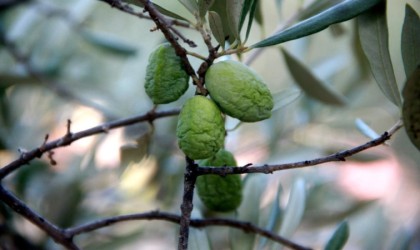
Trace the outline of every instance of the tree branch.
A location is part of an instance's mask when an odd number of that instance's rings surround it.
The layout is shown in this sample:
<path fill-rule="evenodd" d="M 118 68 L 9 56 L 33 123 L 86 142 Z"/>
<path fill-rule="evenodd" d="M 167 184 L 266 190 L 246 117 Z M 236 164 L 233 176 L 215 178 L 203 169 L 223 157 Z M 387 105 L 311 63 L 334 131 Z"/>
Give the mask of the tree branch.
<path fill-rule="evenodd" d="M 85 130 L 75 133 L 70 133 L 70 123 L 67 124 L 67 133 L 62 137 L 48 143 L 44 142 L 41 146 L 30 151 L 22 153 L 20 157 L 14 161 L 5 166 L 0 169 L 0 181 L 12 172 L 36 158 L 40 158 L 44 153 L 53 149 L 70 145 L 73 142 L 82 138 L 94 135 L 96 134 L 105 133 L 112 129 L 126 126 L 141 122 L 151 122 L 159 118 L 167 117 L 176 115 L 179 113 L 179 109 L 175 109 L 166 111 L 156 112 L 152 110 L 147 113 L 142 115 L 110 122 Z"/>
<path fill-rule="evenodd" d="M 276 171 L 306 167 L 313 166 L 328 162 L 345 161 L 347 157 L 354 155 L 360 152 L 368 149 L 382 144 L 389 140 L 394 133 L 403 126 L 402 121 L 398 121 L 392 128 L 385 132 L 378 138 L 353 148 L 332 154 L 328 156 L 323 157 L 314 159 L 291 163 L 270 165 L 256 166 L 250 166 L 253 164 L 248 164 L 243 167 L 234 167 L 230 166 L 222 167 L 198 167 L 197 172 L 200 175 L 212 174 L 223 175 L 232 174 L 255 173 L 259 173 L 270 174 Z"/>
<path fill-rule="evenodd" d="M 0 200 L 6 204 L 17 213 L 21 215 L 44 231 L 52 238 L 58 243 L 72 250 L 78 250 L 79 248 L 73 242 L 72 237 L 67 237 L 63 229 L 59 228 L 29 208 L 26 204 L 4 188 L 1 184 L 0 186 Z"/>
<path fill-rule="evenodd" d="M 67 229 L 65 232 L 66 236 L 70 238 L 81 234 L 90 232 L 105 227 L 126 221 L 141 220 L 161 220 L 179 224 L 181 220 L 181 216 L 170 213 L 157 211 L 151 211 L 151 212 L 131 214 L 106 218 L 79 226 Z M 203 228 L 210 226 L 226 226 L 242 230 L 247 233 L 253 233 L 258 234 L 292 249 L 301 250 L 306 250 L 311 249 L 300 245 L 264 229 L 247 222 L 240 221 L 232 219 L 211 218 L 207 219 L 191 219 L 190 224 L 192 227 Z"/>
<path fill-rule="evenodd" d="M 178 250 L 187 250 L 188 248 L 189 229 L 191 217 L 191 213 L 193 209 L 193 201 L 194 189 L 196 181 L 197 176 L 198 176 L 196 172 L 198 165 L 195 164 L 194 161 L 186 157 L 187 167 L 186 165 L 186 170 L 184 174 L 184 190 L 182 202 L 181 207 L 181 212 L 180 225 L 178 246 Z"/>

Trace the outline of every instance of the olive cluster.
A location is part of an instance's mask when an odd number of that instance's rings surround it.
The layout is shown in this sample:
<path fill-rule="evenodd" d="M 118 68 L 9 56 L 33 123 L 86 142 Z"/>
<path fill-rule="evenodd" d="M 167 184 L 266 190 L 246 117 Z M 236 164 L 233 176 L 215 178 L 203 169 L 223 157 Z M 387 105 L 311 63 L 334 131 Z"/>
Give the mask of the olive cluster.
<path fill-rule="evenodd" d="M 209 67 L 205 76 L 205 86 L 209 92 L 210 98 L 203 96 L 197 95 L 187 100 L 184 104 L 179 115 L 176 134 L 178 139 L 178 145 L 188 158 L 199 161 L 200 166 L 210 166 L 214 167 L 227 166 L 233 167 L 237 164 L 232 154 L 224 149 L 224 143 L 226 134 L 224 116 L 228 115 L 244 122 L 255 122 L 270 118 L 273 107 L 273 98 L 267 86 L 257 74 L 245 65 L 235 61 L 229 60 L 216 63 Z M 148 95 L 155 104 L 169 103 L 178 99 L 184 94 L 188 87 L 188 76 L 182 68 L 182 63 L 172 47 L 168 44 L 162 44 L 150 56 L 146 74 L 145 88 Z M 235 210 L 240 204 L 242 199 L 242 183 L 239 175 L 231 175 L 224 177 L 213 175 L 199 176 L 197 183 L 198 194 L 203 202 L 209 209 L 222 212 Z"/>

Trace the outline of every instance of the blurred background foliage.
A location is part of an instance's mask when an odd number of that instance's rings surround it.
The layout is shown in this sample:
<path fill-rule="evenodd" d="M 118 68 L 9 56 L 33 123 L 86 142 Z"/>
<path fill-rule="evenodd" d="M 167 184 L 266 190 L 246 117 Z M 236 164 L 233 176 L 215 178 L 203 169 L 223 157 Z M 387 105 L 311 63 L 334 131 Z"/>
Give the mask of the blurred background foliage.
<path fill-rule="evenodd" d="M 72 120 L 71 131 L 80 131 L 110 120 L 146 113 L 154 106 L 144 92 L 143 84 L 148 55 L 164 38 L 159 31 L 149 32 L 154 26 L 153 22 L 123 13 L 100 1 L 88 0 L 29 0 L 8 8 L 0 9 L 0 32 L 10 43 L 0 45 L 0 166 L 4 165 L 20 156 L 18 150 L 32 149 L 42 144 L 46 133 L 53 140 L 66 134 L 66 119 Z M 293 162 L 322 156 L 361 144 L 369 140 L 363 133 L 366 124 L 380 135 L 400 118 L 400 110 L 386 99 L 375 83 L 360 47 L 355 20 L 332 26 L 317 34 L 278 46 L 264 49 L 250 66 L 264 78 L 276 99 L 276 109 L 271 119 L 256 123 L 238 124 L 238 120 L 228 118 L 226 148 L 234 153 L 240 166 L 251 162 L 255 165 Z M 243 203 L 237 212 L 230 214 L 215 214 L 205 209 L 197 197 L 193 214 L 195 218 L 216 216 L 243 219 L 279 233 L 301 244 L 322 249 L 340 222 L 346 219 L 350 229 L 350 237 L 346 249 L 419 249 L 420 224 L 419 213 L 420 154 L 409 141 L 404 131 L 400 130 L 387 146 L 381 146 L 361 153 L 342 163 L 331 163 L 305 169 L 283 171 L 268 175 L 243 176 L 245 184 Z M 31 207 L 59 226 L 66 228 L 108 216 L 157 210 L 179 213 L 182 191 L 184 157 L 177 147 L 175 133 L 176 117 L 157 120 L 152 124 L 139 124 L 80 140 L 67 147 L 54 150 L 55 166 L 45 156 L 20 169 L 3 182 Z M 176 244 L 178 227 L 167 222 L 153 221 L 133 221 L 112 226 L 75 238 L 82 249 L 172 249 Z M 256 43 L 298 13 L 301 20 L 338 1 L 268 1 L 260 1 L 259 25 L 254 25 L 248 43 Z M 7 249 L 59 249 L 57 245 L 42 232 L 0 203 L 0 247 Z M 190 249 L 278 249 L 278 245 L 259 237 L 227 228 L 211 227 L 201 230 L 192 229 Z M 418 0 L 387 1 L 390 53 L 397 81 L 401 90 L 406 79 L 401 59 L 400 42 L 405 4 L 409 3 L 418 13 L 420 9 Z M 333 90 L 340 100 L 339 105 L 319 101 L 308 96 L 319 87 L 311 84 L 302 90 L 294 81 L 290 72 L 295 71 L 302 75 L 302 65 Z M 206 56 L 206 48 L 197 31 L 179 27 L 181 33 L 197 43 L 198 47 L 186 49 Z M 179 15 L 192 18 L 186 9 L 177 1 L 154 1 Z M 191 86 L 187 93 L 177 102 L 159 106 L 158 111 L 179 107 L 195 92 Z M 301 67 L 288 63 L 287 55 L 301 61 Z M 195 68 L 201 63 L 198 59 L 190 58 Z M 241 57 L 245 62 L 253 51 Z"/>

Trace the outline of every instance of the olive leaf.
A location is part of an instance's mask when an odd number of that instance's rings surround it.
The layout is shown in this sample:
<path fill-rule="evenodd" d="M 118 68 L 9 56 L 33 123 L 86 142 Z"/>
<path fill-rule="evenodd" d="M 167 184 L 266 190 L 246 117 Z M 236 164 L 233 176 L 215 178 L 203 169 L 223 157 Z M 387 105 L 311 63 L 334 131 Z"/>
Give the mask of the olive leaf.
<path fill-rule="evenodd" d="M 220 45 L 222 49 L 225 45 L 225 33 L 224 33 L 222 21 L 220 17 L 217 13 L 218 12 L 210 11 L 208 13 L 208 17 L 209 25 L 213 35 Z"/>
<path fill-rule="evenodd" d="M 404 101 L 402 111 L 404 126 L 408 136 L 413 144 L 420 151 L 420 100 L 420 64 L 411 75 L 408 79 L 404 87 L 403 91 Z"/>
<path fill-rule="evenodd" d="M 307 36 L 320 31 L 328 27 L 333 24 L 345 21 L 353 18 L 368 10 L 382 0 L 347 0 L 332 7 L 324 11 L 319 14 L 305 20 L 285 30 L 275 34 L 251 46 L 254 48 L 270 46 Z"/>
<path fill-rule="evenodd" d="M 346 102 L 346 98 L 341 94 L 330 86 L 325 83 L 319 79 L 301 62 L 285 50 L 281 49 L 285 59 L 288 68 L 292 76 L 296 82 L 307 95 L 324 103 L 332 105 L 344 105 Z"/>
<path fill-rule="evenodd" d="M 198 5 L 200 17 L 202 17 L 203 18 L 206 14 L 207 12 L 213 4 L 215 0 L 198 0 Z"/>
<path fill-rule="evenodd" d="M 267 175 L 247 175 L 243 182 L 243 195 L 244 199 L 243 199 L 242 203 L 237 212 L 237 220 L 247 221 L 255 225 L 258 225 L 260 214 L 260 204 L 263 193 L 266 188 L 267 184 Z M 255 234 L 250 234 L 246 233 L 241 230 L 231 229 L 230 234 L 231 249 L 236 250 L 249 250 L 253 249 L 255 238 Z"/>
<path fill-rule="evenodd" d="M 210 8 L 210 10 L 216 12 L 219 16 L 221 20 L 225 39 L 228 39 L 229 42 L 232 43 L 234 42 L 236 37 L 234 35 L 229 23 L 228 18 L 227 1 L 228 0 L 216 0 Z"/>
<path fill-rule="evenodd" d="M 110 35 L 95 32 L 91 32 L 86 30 L 80 33 L 81 37 L 87 42 L 95 47 L 107 52 L 113 53 L 117 55 L 124 56 L 131 56 L 136 54 L 137 48 L 132 45 L 120 40 L 118 37 L 108 36 Z"/>
<path fill-rule="evenodd" d="M 323 249 L 328 250 L 339 250 L 343 248 L 348 239 L 349 235 L 349 226 L 347 222 L 348 221 L 344 221 L 339 224 L 339 225 L 332 236 L 327 243 L 326 247 Z"/>
<path fill-rule="evenodd" d="M 181 20 L 189 22 L 187 21 L 189 20 L 171 11 L 166 9 L 155 3 L 153 3 L 153 6 L 162 14 L 166 16 Z M 134 0 L 121 0 L 124 2 L 138 6 L 143 8 L 144 6 L 140 1 Z"/>
<path fill-rule="evenodd" d="M 226 3 L 227 14 L 227 18 L 229 26 L 235 39 L 239 41 L 240 39 L 240 29 L 239 31 L 240 21 L 241 17 L 242 7 L 244 3 L 244 0 L 228 0 Z"/>
<path fill-rule="evenodd" d="M 371 70 L 376 81 L 384 95 L 397 106 L 401 106 L 401 99 L 392 64 L 389 52 L 388 39 L 388 34 L 385 3 L 381 3 L 374 8 L 362 15 L 358 17 L 359 38 L 361 42 L 362 48 L 370 64 Z"/>
<path fill-rule="evenodd" d="M 403 26 L 402 30 L 401 45 L 401 49 L 402 55 L 405 71 L 407 78 L 410 76 L 420 62 L 420 21 L 419 17 L 415 11 L 411 6 L 407 4 L 405 8 L 405 17 Z"/>
<path fill-rule="evenodd" d="M 191 14 L 195 15 L 199 10 L 198 4 L 197 4 L 196 0 L 178 0 Z"/>
<path fill-rule="evenodd" d="M 282 220 L 281 226 L 279 231 L 279 235 L 287 238 L 291 236 L 295 231 L 299 225 L 303 216 L 305 209 L 306 192 L 305 183 L 303 179 L 299 178 L 294 181 L 290 194 L 288 202 L 283 215 Z"/>

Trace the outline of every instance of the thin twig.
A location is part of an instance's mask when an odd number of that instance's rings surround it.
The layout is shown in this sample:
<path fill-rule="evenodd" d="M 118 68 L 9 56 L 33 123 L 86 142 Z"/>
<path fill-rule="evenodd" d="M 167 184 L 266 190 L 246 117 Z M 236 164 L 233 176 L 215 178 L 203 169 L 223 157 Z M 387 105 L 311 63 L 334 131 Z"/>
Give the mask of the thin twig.
<path fill-rule="evenodd" d="M 67 229 L 65 231 L 66 236 L 70 238 L 82 234 L 94 231 L 104 227 L 108 227 L 108 226 L 123 222 L 137 220 L 161 220 L 180 224 L 181 216 L 170 213 L 157 211 L 152 211 L 150 212 L 131 214 L 106 218 L 102 219 L 79 226 Z M 242 230 L 247 233 L 253 233 L 261 235 L 269 239 L 296 250 L 307 250 L 311 248 L 308 248 L 300 245 L 285 238 L 275 234 L 272 232 L 254 225 L 252 223 L 240 221 L 232 219 L 217 218 L 201 219 L 192 219 L 190 221 L 190 226 L 198 228 L 204 228 L 210 226 L 227 226 Z"/>
<path fill-rule="evenodd" d="M 380 145 L 384 143 L 391 138 L 391 136 L 403 126 L 402 121 L 400 120 L 387 131 L 383 133 L 380 137 L 353 148 L 332 154 L 328 156 L 323 157 L 314 159 L 291 163 L 270 165 L 257 166 L 235 167 L 230 166 L 224 167 L 199 167 L 197 171 L 199 175 L 214 174 L 221 175 L 232 174 L 255 173 L 261 173 L 270 174 L 276 171 L 299 168 L 308 167 L 317 165 L 329 162 L 345 161 L 347 157 L 354 155 L 360 152 L 376 146 Z"/>
<path fill-rule="evenodd" d="M 29 208 L 24 202 L 20 200 L 1 185 L 0 186 L 0 200 L 6 204 L 17 213 L 21 215 L 44 231 L 52 238 L 58 243 L 72 250 L 77 250 L 79 249 L 73 241 L 71 237 L 67 237 L 64 230 L 58 227 L 50 222 L 34 211 Z"/>
<path fill-rule="evenodd" d="M 75 133 L 70 132 L 69 122 L 67 125 L 68 130 L 65 135 L 61 138 L 55 140 L 48 143 L 44 143 L 39 147 L 27 152 L 22 153 L 20 157 L 14 161 L 5 166 L 0 169 L 0 180 L 4 178 L 9 174 L 17 169 L 22 166 L 29 163 L 32 160 L 36 158 L 40 158 L 44 153 L 53 149 L 70 145 L 73 142 L 82 138 L 102 133 L 107 133 L 111 129 L 117 128 L 134 124 L 142 122 L 151 122 L 155 120 L 155 119 L 172 116 L 179 114 L 179 109 L 172 110 L 158 112 L 152 111 L 142 115 L 136 116 L 129 118 L 118 120 L 110 122 L 85 130 Z"/>

